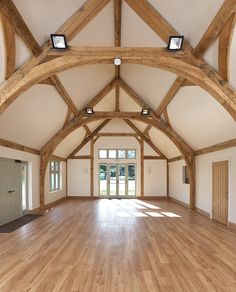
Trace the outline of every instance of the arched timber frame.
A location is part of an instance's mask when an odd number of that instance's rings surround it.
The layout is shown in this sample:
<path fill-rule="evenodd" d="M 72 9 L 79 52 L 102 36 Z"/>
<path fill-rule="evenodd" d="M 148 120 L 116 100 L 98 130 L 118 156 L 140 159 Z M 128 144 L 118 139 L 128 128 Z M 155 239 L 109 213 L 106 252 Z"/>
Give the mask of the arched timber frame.
<path fill-rule="evenodd" d="M 45 203 L 44 193 L 45 183 L 45 177 L 48 164 L 50 157 L 53 153 L 56 148 L 70 133 L 86 124 L 86 125 L 93 122 L 100 120 L 116 118 L 132 120 L 136 120 L 147 124 L 163 132 L 166 136 L 170 138 L 182 154 L 187 166 L 189 170 L 190 180 L 190 208 L 193 209 L 195 208 L 195 159 L 194 152 L 188 144 L 171 128 L 160 118 L 157 118 L 152 115 L 148 117 L 143 117 L 140 113 L 134 112 L 97 112 L 92 116 L 88 116 L 84 113 L 82 113 L 78 116 L 74 118 L 61 129 L 40 151 L 41 155 L 40 166 L 40 206 L 43 210 Z"/>
<path fill-rule="evenodd" d="M 172 72 L 181 76 L 200 86 L 213 96 L 229 113 L 236 122 L 236 91 L 216 72 L 204 61 L 195 57 L 191 54 L 182 52 L 178 53 L 173 53 L 169 52 L 164 48 L 129 48 L 105 47 L 101 48 L 85 47 L 76 47 L 64 52 L 60 52 L 52 50 L 42 58 L 40 58 L 41 63 L 46 58 L 45 62 L 37 65 L 37 58 L 34 57 L 8 79 L 0 88 L 0 114 L 23 92 L 35 84 L 57 73 L 79 65 L 97 64 L 99 63 L 112 64 L 115 57 L 121 57 L 123 63 L 128 63 L 137 64 L 155 67 Z M 47 58 L 53 58 L 47 62 Z"/>

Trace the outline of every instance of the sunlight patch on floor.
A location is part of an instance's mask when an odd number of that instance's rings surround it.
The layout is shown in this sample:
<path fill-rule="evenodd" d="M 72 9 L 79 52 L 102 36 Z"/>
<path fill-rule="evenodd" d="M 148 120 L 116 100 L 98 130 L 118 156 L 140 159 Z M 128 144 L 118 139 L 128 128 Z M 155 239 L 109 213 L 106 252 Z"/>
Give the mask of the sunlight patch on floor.
<path fill-rule="evenodd" d="M 173 218 L 179 218 L 182 217 L 174 213 L 170 212 L 162 212 L 160 213 L 168 217 Z"/>
<path fill-rule="evenodd" d="M 146 212 L 144 213 L 152 217 L 165 217 L 165 216 L 157 212 Z"/>
<path fill-rule="evenodd" d="M 98 210 L 99 210 L 99 215 L 102 219 L 104 213 L 107 214 L 107 210 L 108 208 L 111 212 L 109 216 L 115 215 L 121 218 L 150 218 L 148 217 L 155 218 L 181 218 L 181 216 L 175 213 L 163 210 L 159 206 L 136 199 L 115 199 L 115 198 L 111 200 L 107 199 L 102 200 L 102 201 Z"/>

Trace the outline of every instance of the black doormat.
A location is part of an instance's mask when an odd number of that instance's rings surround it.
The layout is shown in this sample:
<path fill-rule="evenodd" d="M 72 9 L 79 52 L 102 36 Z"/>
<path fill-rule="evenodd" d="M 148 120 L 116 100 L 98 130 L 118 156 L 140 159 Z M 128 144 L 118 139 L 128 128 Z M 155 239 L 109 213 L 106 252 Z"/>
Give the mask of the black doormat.
<path fill-rule="evenodd" d="M 0 226 L 0 233 L 10 233 L 27 224 L 33 221 L 43 215 L 37 214 L 29 214 L 20 218 L 8 223 L 4 225 Z"/>

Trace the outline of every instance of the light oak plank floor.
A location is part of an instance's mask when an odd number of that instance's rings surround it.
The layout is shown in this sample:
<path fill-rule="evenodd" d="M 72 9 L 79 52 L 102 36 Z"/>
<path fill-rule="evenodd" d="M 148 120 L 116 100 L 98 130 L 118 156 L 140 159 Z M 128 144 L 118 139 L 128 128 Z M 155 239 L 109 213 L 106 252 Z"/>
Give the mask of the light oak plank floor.
<path fill-rule="evenodd" d="M 219 224 L 212 222 L 206 218 L 173 203 L 166 201 L 112 200 L 68 200 L 38 219 L 10 234 L 0 234 L 0 292 L 34 291 L 43 292 L 61 291 L 65 292 L 76 291 L 88 292 L 99 291 L 109 292 L 116 291 L 128 292 L 163 291 L 208 291 L 236 291 L 236 235 Z"/>

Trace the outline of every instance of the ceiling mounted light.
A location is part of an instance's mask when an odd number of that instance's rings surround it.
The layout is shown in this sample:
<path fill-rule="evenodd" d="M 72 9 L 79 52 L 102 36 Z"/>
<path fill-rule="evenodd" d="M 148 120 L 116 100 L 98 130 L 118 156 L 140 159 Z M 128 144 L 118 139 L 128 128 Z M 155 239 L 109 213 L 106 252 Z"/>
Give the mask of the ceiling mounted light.
<path fill-rule="evenodd" d="M 66 49 L 68 47 L 67 44 L 65 35 L 61 34 L 51 34 L 51 38 L 52 44 L 54 49 Z"/>
<path fill-rule="evenodd" d="M 85 109 L 86 113 L 86 114 L 90 115 L 94 113 L 94 112 L 93 108 L 89 108 L 91 107 L 87 108 Z"/>
<path fill-rule="evenodd" d="M 144 115 L 149 115 L 149 109 L 142 109 L 141 114 Z"/>
<path fill-rule="evenodd" d="M 171 36 L 169 39 L 168 50 L 170 50 L 177 51 L 182 49 L 183 42 L 184 40 L 184 36 Z"/>
<path fill-rule="evenodd" d="M 120 66 L 122 62 L 120 58 L 115 58 L 114 61 L 114 65 L 119 66 Z"/>

